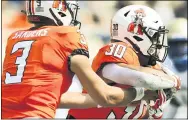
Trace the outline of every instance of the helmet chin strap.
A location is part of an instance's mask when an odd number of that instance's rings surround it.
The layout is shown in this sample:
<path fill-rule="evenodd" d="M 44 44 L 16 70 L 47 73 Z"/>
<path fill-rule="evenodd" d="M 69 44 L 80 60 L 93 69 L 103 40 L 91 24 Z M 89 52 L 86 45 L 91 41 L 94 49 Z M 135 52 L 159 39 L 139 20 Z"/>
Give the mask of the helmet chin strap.
<path fill-rule="evenodd" d="M 150 56 L 143 55 L 142 53 L 138 52 L 137 55 L 141 66 L 147 67 L 148 66 L 152 66 L 156 65 L 156 61 L 154 57 Z"/>
<path fill-rule="evenodd" d="M 77 26 L 78 24 L 80 30 L 81 26 L 81 22 L 80 22 L 76 20 L 72 20 L 71 23 L 73 26 Z"/>
<path fill-rule="evenodd" d="M 136 53 L 139 59 L 140 65 L 143 66 L 147 66 L 151 65 L 152 66 L 156 65 L 156 59 L 155 58 L 151 56 L 147 56 L 143 54 L 140 50 L 141 49 L 128 38 L 126 37 L 123 39 L 126 39 L 133 47 L 138 53 Z"/>
<path fill-rule="evenodd" d="M 150 56 L 149 60 L 148 61 L 148 65 L 149 65 L 153 66 L 156 65 L 156 61 L 154 57 Z"/>

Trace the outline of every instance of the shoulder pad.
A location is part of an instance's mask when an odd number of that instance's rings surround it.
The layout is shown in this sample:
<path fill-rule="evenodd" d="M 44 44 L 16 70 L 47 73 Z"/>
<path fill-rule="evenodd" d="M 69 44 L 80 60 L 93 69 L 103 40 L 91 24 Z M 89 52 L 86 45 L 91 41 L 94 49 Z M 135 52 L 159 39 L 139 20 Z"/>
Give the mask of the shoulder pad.
<path fill-rule="evenodd" d="M 62 34 L 73 33 L 73 32 L 78 33 L 79 33 L 79 29 L 75 27 L 65 26 L 53 26 L 55 27 L 50 27 L 50 31 L 55 32 Z"/>

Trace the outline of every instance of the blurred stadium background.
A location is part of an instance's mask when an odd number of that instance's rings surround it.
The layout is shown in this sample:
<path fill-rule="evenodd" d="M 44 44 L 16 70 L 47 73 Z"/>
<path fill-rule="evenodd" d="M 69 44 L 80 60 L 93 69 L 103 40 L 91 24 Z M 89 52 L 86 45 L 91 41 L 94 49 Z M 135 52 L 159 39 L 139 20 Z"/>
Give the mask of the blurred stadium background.
<path fill-rule="evenodd" d="M 169 104 L 165 109 L 165 113 L 163 118 L 187 118 L 187 1 L 79 1 L 80 8 L 78 15 L 78 19 L 82 22 L 82 26 L 81 30 L 85 36 L 88 42 L 90 50 L 91 61 L 101 47 L 106 44 L 110 41 L 110 21 L 115 12 L 121 8 L 127 5 L 135 4 L 139 4 L 148 6 L 154 9 L 159 13 L 163 20 L 165 24 L 169 26 L 170 30 L 169 40 L 173 42 L 171 42 L 172 47 L 170 48 L 171 52 L 171 56 L 168 57 L 164 64 L 171 68 L 181 77 L 183 85 L 181 91 Z M 19 29 L 24 29 L 33 25 L 27 23 L 26 18 L 24 14 L 20 12 L 25 6 L 24 1 L 18 0 L 12 1 L 2 1 L 2 54 L 3 62 L 6 44 L 8 36 L 13 32 Z M 65 117 L 67 110 L 58 110 L 56 117 L 61 118 Z M 174 33 L 171 33 L 171 29 L 174 29 Z M 178 22 L 178 18 L 181 18 Z"/>

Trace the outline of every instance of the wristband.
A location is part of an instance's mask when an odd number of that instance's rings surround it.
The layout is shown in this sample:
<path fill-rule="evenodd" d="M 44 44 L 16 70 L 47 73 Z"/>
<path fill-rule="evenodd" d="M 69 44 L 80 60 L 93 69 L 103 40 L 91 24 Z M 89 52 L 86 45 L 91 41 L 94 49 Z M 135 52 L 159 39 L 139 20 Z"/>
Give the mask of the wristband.
<path fill-rule="evenodd" d="M 133 103 L 134 101 L 138 101 L 142 99 L 144 96 L 144 90 L 145 92 L 144 88 L 142 88 L 134 87 L 136 91 L 136 96 L 134 100 L 133 99 Z"/>

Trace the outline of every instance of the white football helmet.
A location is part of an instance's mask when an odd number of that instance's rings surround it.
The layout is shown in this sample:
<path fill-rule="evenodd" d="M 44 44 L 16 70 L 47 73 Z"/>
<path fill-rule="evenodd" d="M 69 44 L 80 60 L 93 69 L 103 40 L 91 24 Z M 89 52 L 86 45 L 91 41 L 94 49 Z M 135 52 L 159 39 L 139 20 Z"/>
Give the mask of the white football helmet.
<path fill-rule="evenodd" d="M 28 18 L 28 21 L 35 24 L 36 23 L 40 23 L 44 24 L 47 23 L 52 22 L 57 25 L 60 26 L 73 26 L 80 25 L 81 27 L 81 23 L 80 22 L 76 20 L 78 9 L 79 9 L 78 2 L 76 1 L 70 0 L 72 1 L 62 0 L 53 0 L 49 1 L 39 0 L 27 0 L 26 3 L 26 10 L 25 12 Z"/>
<path fill-rule="evenodd" d="M 163 24 L 163 23 L 160 17 L 157 12 L 150 8 L 145 6 L 139 5 L 131 5 L 125 7 L 121 9 L 116 13 L 112 19 L 111 24 L 111 39 L 130 43 L 135 49 L 138 52 L 142 54 L 150 59 L 154 62 L 155 65 L 156 61 L 163 62 L 165 59 L 167 55 L 167 50 L 168 46 L 167 41 L 167 35 L 168 31 Z"/>

